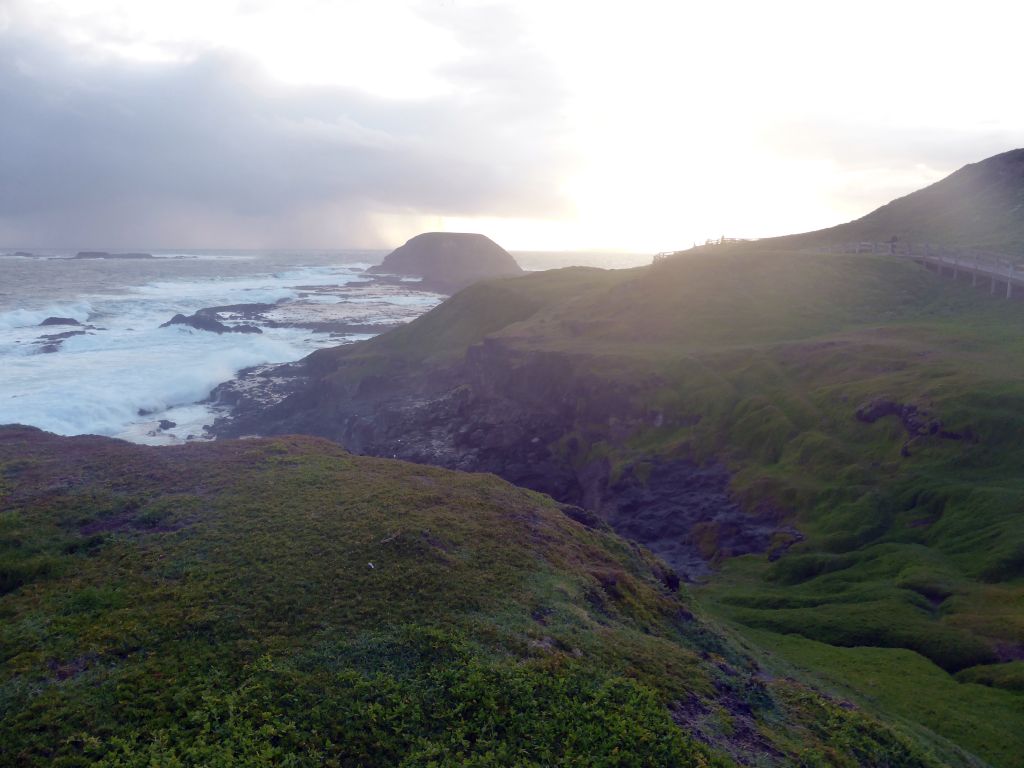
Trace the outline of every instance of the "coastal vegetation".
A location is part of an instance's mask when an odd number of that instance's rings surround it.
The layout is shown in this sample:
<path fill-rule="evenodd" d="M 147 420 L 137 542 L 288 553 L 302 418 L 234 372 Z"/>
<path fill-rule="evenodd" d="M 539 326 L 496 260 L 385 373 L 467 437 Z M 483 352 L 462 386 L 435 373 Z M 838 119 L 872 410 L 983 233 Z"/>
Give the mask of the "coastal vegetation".
<path fill-rule="evenodd" d="M 0 552 L 3 580 L 0 750 L 6 764 L 59 766 L 246 765 L 442 766 L 447 765 L 726 766 L 739 762 L 836 766 L 974 764 L 951 744 L 920 745 L 908 727 L 890 727 L 847 700 L 821 695 L 793 677 L 769 673 L 674 586 L 663 564 L 592 519 L 577 522 L 548 498 L 494 478 L 352 455 L 323 440 L 295 437 L 153 449 L 102 438 L 58 438 L 26 427 L 0 430 Z"/>
<path fill-rule="evenodd" d="M 731 491 L 752 514 L 766 508 L 801 532 L 799 539 L 783 536 L 766 552 L 730 558 L 727 532 L 710 523 L 692 531 L 693 541 L 718 570 L 695 594 L 703 604 L 780 663 L 795 664 L 807 679 L 839 687 L 882 715 L 925 727 L 995 765 L 1021 765 L 1024 700 L 1015 681 L 1024 632 L 1024 490 L 1017 469 L 1023 460 L 1020 360 L 1024 360 L 1024 314 L 1019 303 L 996 299 L 964 282 L 941 277 L 904 258 L 867 255 L 816 255 L 736 246 L 682 255 L 649 268 L 623 271 L 565 270 L 474 286 L 412 324 L 356 348 L 318 351 L 308 362 L 337 410 L 369 375 L 421 381 L 470 365 L 481 346 L 503 364 L 490 380 L 477 366 L 471 398 L 522 398 L 514 372 L 542 355 L 564 385 L 543 384 L 544 398 L 578 398 L 550 456 L 581 472 L 596 461 L 607 463 L 611 478 L 671 459 L 725 462 L 732 473 Z M 586 405 L 602 392 L 615 392 L 625 418 Z M 883 673 L 866 676 L 867 660 Z"/>
<path fill-rule="evenodd" d="M 152 449 L 100 438 L 59 438 L 24 426 L 0 428 L 0 752 L 16 765 L 336 765 L 340 766 L 573 765 L 1024 766 L 1024 443 L 1024 307 L 980 287 L 965 273 L 953 280 L 907 256 L 819 252 L 810 236 L 725 244 L 675 254 L 627 271 L 571 268 L 476 283 L 410 323 L 361 344 L 319 350 L 286 371 L 252 372 L 215 434 L 269 437 Z M 973 209 L 941 213 L 964 185 L 1004 203 L 1009 152 L 890 205 L 910 237 Z M 998 203 L 990 206 L 1009 250 L 1016 232 Z"/>

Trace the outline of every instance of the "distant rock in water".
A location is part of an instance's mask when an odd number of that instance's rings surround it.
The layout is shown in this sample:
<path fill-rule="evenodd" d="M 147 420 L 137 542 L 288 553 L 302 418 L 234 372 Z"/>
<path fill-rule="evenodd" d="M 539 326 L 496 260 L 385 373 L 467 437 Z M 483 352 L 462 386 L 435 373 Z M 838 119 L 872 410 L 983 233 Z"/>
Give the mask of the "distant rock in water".
<path fill-rule="evenodd" d="M 76 254 L 73 259 L 83 260 L 90 259 L 119 259 L 123 260 L 134 259 L 151 259 L 155 258 L 152 254 L 144 253 L 112 253 L 96 251 L 83 251 Z"/>
<path fill-rule="evenodd" d="M 56 326 L 60 325 L 81 326 L 80 322 L 72 318 L 50 316 L 46 318 L 40 323 L 40 327 L 45 326 Z"/>
<path fill-rule="evenodd" d="M 433 232 L 417 235 L 388 255 L 382 264 L 366 271 L 373 274 L 388 274 L 422 278 L 422 288 L 445 293 L 453 293 L 483 279 L 520 275 L 523 271 L 510 254 L 485 235 L 472 233 L 448 233 Z"/>
<path fill-rule="evenodd" d="M 222 323 L 213 316 L 201 310 L 190 317 L 179 313 L 166 323 L 161 324 L 160 328 L 176 325 L 184 325 L 199 330 L 207 331 L 219 334 L 230 333 L 261 334 L 262 330 L 255 326 L 247 324 L 228 326 Z"/>

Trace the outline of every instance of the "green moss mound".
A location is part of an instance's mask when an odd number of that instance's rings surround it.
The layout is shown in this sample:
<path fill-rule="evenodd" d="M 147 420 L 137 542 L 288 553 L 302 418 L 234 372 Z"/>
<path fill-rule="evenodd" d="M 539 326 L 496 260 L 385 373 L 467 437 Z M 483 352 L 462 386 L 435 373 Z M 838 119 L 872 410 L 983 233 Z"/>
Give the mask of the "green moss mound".
<path fill-rule="evenodd" d="M 665 565 L 603 529 L 587 528 L 566 516 L 552 500 L 485 475 L 467 475 L 386 460 L 358 458 L 325 441 L 301 438 L 211 443 L 155 449 L 94 437 L 60 438 L 25 427 L 0 428 L 0 551 L 4 589 L 0 602 L 0 748 L 5 766 L 250 766 L 277 765 L 396 766 L 724 766 L 754 754 L 765 764 L 868 765 L 880 753 L 893 765 L 935 765 L 931 751 L 860 710 L 846 711 L 793 680 L 760 678 L 757 664 L 710 624 L 692 615 L 689 597 L 667 588 Z"/>

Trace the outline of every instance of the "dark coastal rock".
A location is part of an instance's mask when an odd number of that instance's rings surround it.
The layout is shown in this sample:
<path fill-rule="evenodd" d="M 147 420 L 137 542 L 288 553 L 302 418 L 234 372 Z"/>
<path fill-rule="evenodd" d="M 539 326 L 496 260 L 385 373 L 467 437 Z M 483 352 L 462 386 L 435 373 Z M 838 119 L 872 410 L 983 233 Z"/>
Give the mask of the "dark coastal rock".
<path fill-rule="evenodd" d="M 39 351 L 42 353 L 54 353 L 58 351 L 65 340 L 74 336 L 87 335 L 87 330 L 96 330 L 94 326 L 86 325 L 77 330 L 66 331 L 52 334 L 45 334 L 39 337 L 35 344 L 41 345 Z"/>
<path fill-rule="evenodd" d="M 123 260 L 150 259 L 156 258 L 152 254 L 132 252 L 126 253 L 113 253 L 98 251 L 83 251 L 78 253 L 72 258 L 78 260 L 102 259 Z"/>
<path fill-rule="evenodd" d="M 39 325 L 40 327 L 47 326 L 63 325 L 78 326 L 82 325 L 80 322 L 72 318 L 50 316 L 43 320 Z"/>
<path fill-rule="evenodd" d="M 975 437 L 973 431 L 969 428 L 963 432 L 959 432 L 943 429 L 943 422 L 928 411 L 913 404 L 898 402 L 885 397 L 878 397 L 860 405 L 855 411 L 854 416 L 859 421 L 870 424 L 889 416 L 896 416 L 907 435 L 908 439 L 901 447 L 900 455 L 905 458 L 911 456 L 911 447 L 923 439 L 936 436 L 941 439 L 958 440 Z"/>
<path fill-rule="evenodd" d="M 255 323 L 272 328 L 296 327 L 306 329 L 316 333 L 325 333 L 339 335 L 368 333 L 375 334 L 402 324 L 403 323 L 378 323 L 370 324 L 354 322 L 347 320 L 330 320 L 324 321 L 306 320 L 299 322 L 283 322 L 267 318 L 266 313 L 278 306 L 277 304 L 261 303 L 247 303 L 245 304 L 224 305 L 200 309 L 194 315 L 200 318 L 210 318 L 218 322 L 222 316 L 229 315 L 232 321 L 244 320 L 248 324 L 235 327 L 257 327 Z"/>
<path fill-rule="evenodd" d="M 177 423 L 170 420 L 162 419 L 158 421 L 158 426 L 160 430 L 168 430 L 173 428 L 177 426 Z"/>
<path fill-rule="evenodd" d="M 642 543 L 677 570 L 691 579 L 710 575 L 712 564 L 728 557 L 770 551 L 774 541 L 784 538 L 789 546 L 804 538 L 796 529 L 780 524 L 780 511 L 765 506 L 748 513 L 730 492 L 731 475 L 724 465 L 713 464 L 702 466 L 686 459 L 654 463 L 645 467 L 642 479 L 634 466 L 629 468 L 611 486 L 605 494 L 604 514 L 612 527 L 619 534 Z"/>
<path fill-rule="evenodd" d="M 561 511 L 569 518 L 589 529 L 606 530 L 610 530 L 610 526 L 592 511 L 573 504 L 562 504 L 560 507 Z"/>
<path fill-rule="evenodd" d="M 45 334 L 39 337 L 40 339 L 48 342 L 61 341 L 74 336 L 87 335 L 86 330 L 75 330 L 73 331 L 68 331 L 52 334 Z"/>
<path fill-rule="evenodd" d="M 205 308 L 198 310 L 195 314 L 201 316 L 215 317 L 221 314 L 231 314 L 243 319 L 254 321 L 262 319 L 262 314 L 273 308 L 277 305 L 269 303 L 241 303 L 239 304 L 214 306 Z"/>
<path fill-rule="evenodd" d="M 605 438 L 623 444 L 640 429 L 665 422 L 664 413 L 644 411 L 636 394 L 652 385 L 651 381 L 615 382 L 595 379 L 585 358 L 556 352 L 516 350 L 492 338 L 468 349 L 464 359 L 450 367 L 408 371 L 397 370 L 360 378 L 353 391 L 338 383 L 346 378 L 330 353 L 315 353 L 299 363 L 248 370 L 237 382 L 224 383 L 211 394 L 211 401 L 231 408 L 231 416 L 219 419 L 209 431 L 214 437 L 303 433 L 331 438 L 355 453 L 400 459 L 466 471 L 494 473 L 518 485 L 548 494 L 566 505 L 562 511 L 585 527 L 608 526 L 650 548 L 672 567 L 677 579 L 700 580 L 722 557 L 773 550 L 783 541 L 792 544 L 803 537 L 781 521 L 785 515 L 774 509 L 746 510 L 729 493 L 730 474 L 720 465 L 700 466 L 683 460 L 615 471 L 607 460 L 588 460 L 589 445 Z"/>
<path fill-rule="evenodd" d="M 521 275 L 523 271 L 510 254 L 484 235 L 472 233 L 447 233 L 433 232 L 418 235 L 388 255 L 381 265 L 370 268 L 367 272 L 372 274 L 405 276 L 422 278 L 421 287 L 443 293 L 452 293 L 483 279 Z"/>
<path fill-rule="evenodd" d="M 262 329 L 249 324 L 243 324 L 232 326 L 228 326 L 222 323 L 210 314 L 205 314 L 202 310 L 190 316 L 178 313 L 170 320 L 162 324 L 160 328 L 176 325 L 184 325 L 199 330 L 221 334 L 225 333 L 262 334 Z"/>
<path fill-rule="evenodd" d="M 903 408 L 902 404 L 886 398 L 876 398 L 872 400 L 862 404 L 855 410 L 855 418 L 860 421 L 867 423 L 873 423 L 879 419 L 886 416 L 899 414 Z"/>

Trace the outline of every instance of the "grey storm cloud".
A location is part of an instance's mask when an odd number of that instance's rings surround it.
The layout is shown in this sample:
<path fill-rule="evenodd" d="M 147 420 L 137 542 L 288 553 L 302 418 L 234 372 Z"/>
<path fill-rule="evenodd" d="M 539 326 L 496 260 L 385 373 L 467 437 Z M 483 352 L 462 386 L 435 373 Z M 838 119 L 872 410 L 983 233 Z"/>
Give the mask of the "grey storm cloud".
<path fill-rule="evenodd" d="M 266 240 L 298 237 L 321 243 L 342 229 L 357 240 L 373 237 L 364 220 L 374 212 L 437 215 L 551 216 L 565 209 L 555 183 L 569 162 L 558 88 L 540 62 L 506 44 L 471 48 L 468 59 L 448 74 L 455 86 L 448 95 L 416 100 L 381 99 L 353 89 L 282 86 L 260 76 L 256 64 L 239 57 L 210 53 L 183 64 L 146 64 L 115 59 L 85 61 L 54 42 L 18 36 L 0 30 L 0 241 L 41 246 L 80 243 L 195 244 L 205 236 L 230 240 L 233 227 L 259 226 Z M 309 213 L 330 210 L 335 218 L 319 232 Z M 473 24 L 466 24 L 455 33 L 472 36 Z M 295 222 L 315 230 L 296 235 Z"/>

